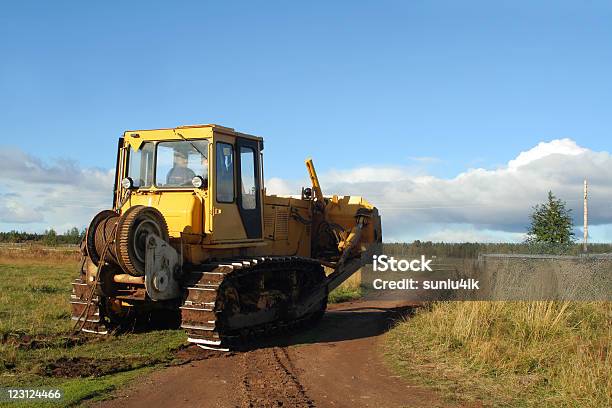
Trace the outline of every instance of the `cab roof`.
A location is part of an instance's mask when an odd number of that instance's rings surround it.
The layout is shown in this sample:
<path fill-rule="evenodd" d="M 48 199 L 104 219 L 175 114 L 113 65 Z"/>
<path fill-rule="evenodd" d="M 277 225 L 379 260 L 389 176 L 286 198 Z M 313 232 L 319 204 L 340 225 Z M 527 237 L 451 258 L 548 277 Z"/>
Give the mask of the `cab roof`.
<path fill-rule="evenodd" d="M 143 141 L 157 141 L 174 140 L 193 139 L 200 139 L 213 137 L 213 133 L 219 133 L 259 141 L 263 141 L 262 137 L 237 132 L 232 128 L 214 124 L 202 124 L 200 125 L 189 125 L 172 128 L 168 128 L 144 130 L 129 130 L 124 132 L 124 140 L 128 143 L 136 150 L 138 150 Z"/>

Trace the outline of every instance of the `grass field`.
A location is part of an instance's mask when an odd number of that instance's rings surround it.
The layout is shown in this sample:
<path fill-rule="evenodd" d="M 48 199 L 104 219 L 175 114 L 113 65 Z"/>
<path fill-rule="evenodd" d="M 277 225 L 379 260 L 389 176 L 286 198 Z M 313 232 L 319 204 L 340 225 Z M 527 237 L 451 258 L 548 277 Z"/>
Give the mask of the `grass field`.
<path fill-rule="evenodd" d="M 413 317 L 397 325 L 387 336 L 386 351 L 389 363 L 400 373 L 414 381 L 432 386 L 450 397 L 460 395 L 465 399 L 484 401 L 486 406 L 565 407 L 597 407 L 612 406 L 612 304 L 604 302 L 447 302 L 433 304 L 430 309 L 423 309 Z"/>
<path fill-rule="evenodd" d="M 104 337 L 81 337 L 72 336 L 69 304 L 70 282 L 76 276 L 77 262 L 69 257 L 59 262 L 52 262 L 44 257 L 37 260 L 2 257 L 0 264 L 0 387 L 19 386 L 36 386 L 59 387 L 64 391 L 65 397 L 57 406 L 75 405 L 84 399 L 100 397 L 155 366 L 180 362 L 175 353 L 185 343 L 185 334 L 180 330 L 172 330 Z M 52 405 L 43 402 L 44 407 Z"/>
<path fill-rule="evenodd" d="M 183 363 L 182 357 L 176 353 L 185 345 L 186 337 L 183 330 L 167 330 L 102 337 L 75 336 L 72 332 L 73 324 L 70 318 L 69 300 L 71 289 L 71 281 L 75 278 L 78 265 L 78 255 L 73 248 L 55 249 L 29 246 L 27 250 L 0 250 L 0 387 L 22 386 L 59 387 L 64 391 L 65 397 L 57 406 L 76 405 L 82 400 L 104 398 L 113 390 L 145 372 L 161 365 Z M 361 295 L 359 286 L 351 283 L 335 290 L 330 296 L 330 302 L 340 302 L 357 298 Z M 52 406 L 49 402 L 40 406 Z"/>
<path fill-rule="evenodd" d="M 450 398 L 477 400 L 488 406 L 563 407 L 591 407 L 612 406 L 612 304 L 600 302 L 450 302 L 434 304 L 399 324 L 387 334 L 386 353 L 389 363 L 403 376 L 438 389 Z M 0 387 L 17 386 L 61 387 L 66 396 L 57 406 L 78 405 L 82 400 L 103 398 L 113 390 L 157 367 L 184 362 L 180 352 L 185 343 L 183 330 L 171 330 L 103 337 L 72 336 L 69 305 L 70 283 L 76 274 L 78 256 L 73 249 L 50 251 L 41 247 L 8 255 L 0 250 Z M 352 300 L 361 296 L 363 290 L 356 280 L 345 284 L 330 294 L 330 303 Z M 40 406 L 53 406 L 46 402 Z"/>

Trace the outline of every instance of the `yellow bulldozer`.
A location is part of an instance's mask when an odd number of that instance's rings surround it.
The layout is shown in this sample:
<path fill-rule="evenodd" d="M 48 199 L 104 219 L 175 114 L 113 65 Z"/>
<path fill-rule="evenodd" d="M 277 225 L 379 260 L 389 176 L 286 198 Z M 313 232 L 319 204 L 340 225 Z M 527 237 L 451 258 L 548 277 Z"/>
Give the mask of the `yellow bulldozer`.
<path fill-rule="evenodd" d="M 174 321 L 185 330 L 189 341 L 205 348 L 225 350 L 247 343 L 255 336 L 265 335 L 315 321 L 325 313 L 329 293 L 361 267 L 374 247 L 382 241 L 380 217 L 376 208 L 358 196 L 323 196 L 312 160 L 305 161 L 313 186 L 302 189 L 301 195 L 283 197 L 266 194 L 263 173 L 263 139 L 217 125 L 198 125 L 166 129 L 127 131 L 118 140 L 113 209 L 100 212 L 91 221 L 81 246 L 82 258 L 79 276 L 74 282 L 71 298 L 72 318 L 78 331 L 102 334 L 128 326 L 137 320 L 152 324 L 161 320 Z"/>

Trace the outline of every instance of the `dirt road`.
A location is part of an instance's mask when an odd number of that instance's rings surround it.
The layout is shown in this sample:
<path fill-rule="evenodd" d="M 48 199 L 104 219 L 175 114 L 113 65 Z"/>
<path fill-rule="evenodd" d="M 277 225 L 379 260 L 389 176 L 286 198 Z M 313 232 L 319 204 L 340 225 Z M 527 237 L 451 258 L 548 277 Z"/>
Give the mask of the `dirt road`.
<path fill-rule="evenodd" d="M 408 383 L 393 374 L 383 363 L 380 348 L 381 337 L 394 319 L 411 310 L 406 304 L 390 301 L 355 301 L 331 306 L 321 322 L 314 328 L 264 344 L 259 344 L 257 349 L 240 353 L 207 352 L 193 346 L 187 351 L 202 360 L 161 370 L 116 393 L 115 399 L 93 405 L 105 407 L 136 407 L 149 408 L 158 406 L 189 407 L 440 407 L 451 406 L 431 391 Z"/>

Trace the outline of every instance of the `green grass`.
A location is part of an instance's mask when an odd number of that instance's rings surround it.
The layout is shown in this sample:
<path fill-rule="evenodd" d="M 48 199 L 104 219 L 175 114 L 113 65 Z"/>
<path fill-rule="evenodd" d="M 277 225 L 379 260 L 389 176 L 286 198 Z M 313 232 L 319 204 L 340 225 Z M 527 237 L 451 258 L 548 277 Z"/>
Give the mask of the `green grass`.
<path fill-rule="evenodd" d="M 58 265 L 38 265 L 0 264 L 0 332 L 0 336 L 4 336 L 10 333 L 26 333 L 30 335 L 52 335 L 68 331 L 70 327 L 70 309 L 68 301 L 70 296 L 71 288 L 70 283 L 76 274 L 77 265 L 72 263 Z"/>
<path fill-rule="evenodd" d="M 64 407 L 77 406 L 85 400 L 96 401 L 106 399 L 111 392 L 124 386 L 139 377 L 153 370 L 154 366 L 141 368 L 106 376 L 91 378 L 83 378 L 67 379 L 59 383 L 50 382 L 40 383 L 29 383 L 28 386 L 33 387 L 60 388 L 63 393 L 63 399 L 56 401 L 51 400 L 36 402 L 12 402 L 9 407 Z"/>
<path fill-rule="evenodd" d="M 0 257 L 0 387 L 59 387 L 66 395 L 56 406 L 78 405 L 82 400 L 104 398 L 118 387 L 159 365 L 173 363 L 174 352 L 185 344 L 186 339 L 183 330 L 171 330 L 103 337 L 74 337 L 71 332 L 73 324 L 70 318 L 70 304 L 71 282 L 77 274 L 78 263 L 73 259 L 52 260 L 55 258 L 41 256 L 36 259 Z M 361 297 L 362 291 L 359 286 L 344 284 L 330 294 L 330 303 L 352 300 Z M 95 368 L 88 376 L 70 378 L 60 376 L 53 368 L 68 366 L 75 364 L 74 370 Z M 44 406 L 54 406 L 45 401 Z M 34 340 L 35 347 L 28 346 Z M 10 404 L 15 407 L 23 405 Z"/>
<path fill-rule="evenodd" d="M 65 397 L 58 406 L 74 405 L 86 398 L 102 398 L 110 391 L 157 365 L 172 363 L 174 352 L 186 342 L 183 330 L 171 330 L 103 337 L 89 337 L 83 341 L 72 341 L 69 299 L 71 288 L 70 284 L 76 274 L 77 264 L 73 261 L 56 264 L 40 262 L 34 265 L 16 261 L 12 263 L 0 263 L 0 387 L 19 386 L 34 386 L 57 387 L 64 391 Z M 89 377 L 64 378 L 53 373 L 53 367 L 66 363 L 78 362 L 85 368 L 96 367 Z M 39 344 L 34 347 L 27 347 L 33 338 Z"/>
<path fill-rule="evenodd" d="M 413 317 L 400 323 L 387 334 L 385 351 L 388 361 L 398 372 L 416 382 L 437 388 L 451 399 L 477 400 L 488 406 L 563 407 L 595 407 L 612 406 L 612 303 L 604 302 L 447 302 L 434 304 L 429 310 L 423 309 Z"/>
<path fill-rule="evenodd" d="M 363 295 L 363 290 L 360 286 L 354 287 L 347 287 L 342 285 L 330 292 L 328 300 L 329 303 L 340 303 L 355 300 L 361 298 Z"/>

